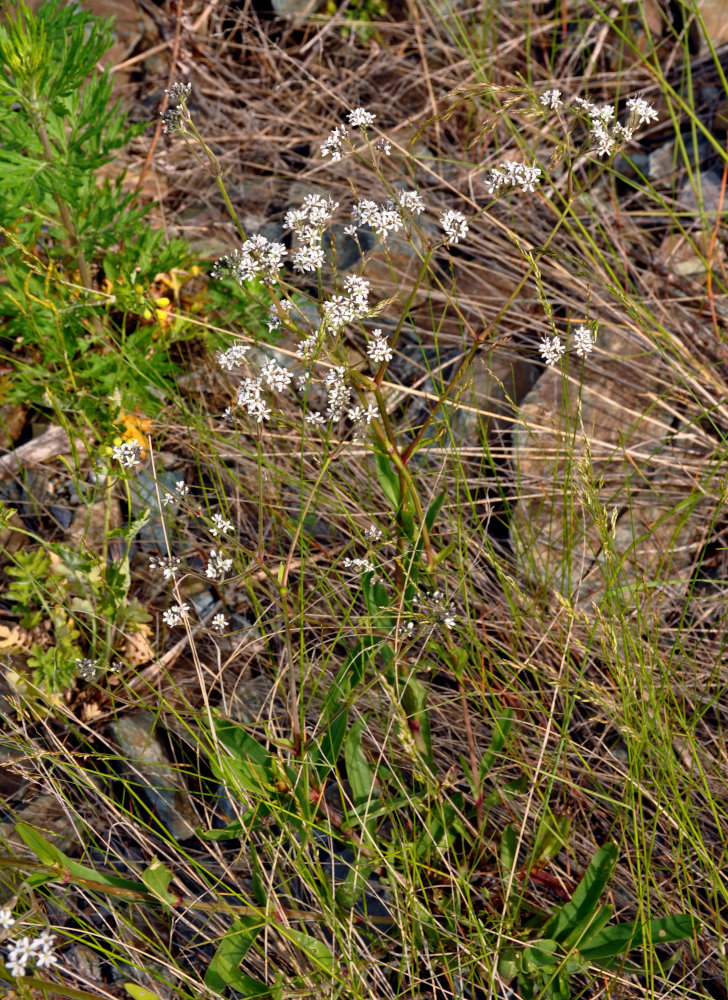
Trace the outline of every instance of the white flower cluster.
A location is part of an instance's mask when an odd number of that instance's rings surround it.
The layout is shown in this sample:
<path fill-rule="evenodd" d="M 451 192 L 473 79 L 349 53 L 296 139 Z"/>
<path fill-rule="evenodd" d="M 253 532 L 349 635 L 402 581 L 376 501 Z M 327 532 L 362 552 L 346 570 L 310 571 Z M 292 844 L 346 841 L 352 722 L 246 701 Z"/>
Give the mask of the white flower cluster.
<path fill-rule="evenodd" d="M 415 595 L 415 602 L 419 607 L 423 621 L 433 625 L 440 625 L 450 630 L 455 626 L 457 619 L 454 603 L 447 601 L 442 591 L 436 590 L 429 595 Z"/>
<path fill-rule="evenodd" d="M 231 533 L 234 529 L 234 524 L 219 513 L 212 514 L 212 526 L 210 529 L 211 534 L 216 537 L 220 534 L 224 534 Z"/>
<path fill-rule="evenodd" d="M 77 675 L 80 679 L 92 682 L 96 680 L 99 672 L 98 663 L 98 659 L 82 658 L 76 658 L 75 662 Z"/>
<path fill-rule="evenodd" d="M 143 453 L 142 446 L 138 441 L 130 440 L 118 445 L 113 448 L 113 458 L 118 461 L 123 468 L 133 468 L 142 463 Z"/>
<path fill-rule="evenodd" d="M 389 234 L 400 230 L 403 225 L 403 219 L 393 200 L 389 200 L 381 206 L 371 199 L 364 199 L 354 204 L 351 215 L 356 226 L 370 225 L 376 234 L 385 240 Z"/>
<path fill-rule="evenodd" d="M 165 507 L 175 500 L 188 495 L 189 493 L 189 485 L 188 487 L 183 479 L 175 482 L 176 493 L 168 491 L 162 499 L 162 503 Z"/>
<path fill-rule="evenodd" d="M 206 576 L 212 580 L 220 580 L 224 579 L 226 573 L 232 568 L 233 562 L 232 558 L 226 558 L 217 549 L 212 549 L 208 560 L 208 564 L 206 568 Z"/>
<path fill-rule="evenodd" d="M 453 210 L 448 210 L 441 215 L 440 222 L 441 226 L 445 234 L 447 245 L 457 244 L 459 240 L 464 239 L 469 229 L 465 217 L 461 212 Z"/>
<path fill-rule="evenodd" d="M 367 346 L 367 353 L 373 362 L 377 364 L 388 362 L 392 359 L 393 355 L 392 349 L 389 344 L 381 329 L 377 328 L 372 332 L 372 337 Z"/>
<path fill-rule="evenodd" d="M 331 198 L 325 198 L 318 194 L 310 194 L 305 197 L 300 208 L 289 210 L 284 219 L 284 227 L 294 231 L 303 245 L 294 252 L 293 265 L 295 270 L 302 272 L 314 271 L 322 267 L 325 261 L 325 255 L 321 243 L 323 233 L 338 206 Z"/>
<path fill-rule="evenodd" d="M 229 274 L 241 283 L 257 276 L 267 285 L 274 285 L 282 265 L 282 259 L 288 252 L 282 243 L 268 241 L 263 235 L 258 234 L 245 241 L 241 250 L 235 250 L 216 261 L 211 272 L 213 278 L 220 278 Z"/>
<path fill-rule="evenodd" d="M 358 127 L 363 131 L 374 122 L 376 116 L 361 106 L 349 112 L 348 117 L 349 124 L 353 127 Z"/>
<path fill-rule="evenodd" d="M 363 199 L 355 203 L 351 213 L 354 225 L 346 230 L 350 235 L 354 235 L 357 226 L 369 225 L 378 236 L 385 240 L 390 233 L 396 233 L 403 227 L 405 220 L 422 213 L 426 208 L 425 203 L 418 191 L 401 189 L 395 198 L 389 198 L 381 205 L 370 199 Z"/>
<path fill-rule="evenodd" d="M 277 309 L 273 308 L 269 312 L 267 319 L 267 327 L 270 333 L 279 329 L 283 320 Z M 284 314 L 290 313 L 293 304 L 288 300 L 281 300 L 279 303 L 280 308 Z"/>
<path fill-rule="evenodd" d="M 149 568 L 152 570 L 157 570 L 161 571 L 165 580 L 173 579 L 175 573 L 180 569 L 180 560 L 178 557 L 152 556 L 149 561 Z"/>
<path fill-rule="evenodd" d="M 561 99 L 561 91 L 557 89 L 545 91 L 540 98 L 540 103 L 551 110 L 555 110 L 562 106 L 563 102 Z"/>
<path fill-rule="evenodd" d="M 350 408 L 347 412 L 348 419 L 356 426 L 370 425 L 373 419 L 376 419 L 379 414 L 376 405 L 370 404 L 365 408 L 361 406 L 357 406 Z"/>
<path fill-rule="evenodd" d="M 541 340 L 539 350 L 545 363 L 550 366 L 556 365 L 566 353 L 566 347 L 557 335 L 549 337 L 545 335 Z M 593 349 L 595 340 L 593 331 L 582 323 L 572 331 L 573 345 L 575 353 L 581 357 L 586 357 Z"/>
<path fill-rule="evenodd" d="M 329 369 L 323 379 L 327 394 L 327 407 L 326 412 L 330 420 L 336 422 L 341 418 L 351 399 L 351 391 L 345 382 L 345 367 L 337 366 Z"/>
<path fill-rule="evenodd" d="M 246 355 L 250 349 L 250 345 L 236 343 L 231 346 L 219 354 L 217 360 L 220 367 L 227 371 L 231 371 L 236 367 L 244 365 Z"/>
<path fill-rule="evenodd" d="M 659 119 L 656 110 L 642 98 L 630 98 L 625 102 L 630 114 L 628 122 L 624 125 L 616 121 L 616 110 L 611 104 L 598 105 L 584 98 L 577 96 L 572 99 L 571 106 L 588 118 L 590 126 L 590 134 L 594 142 L 593 152 L 599 156 L 609 156 L 620 146 L 631 139 L 636 128 Z M 544 107 L 553 110 L 563 106 L 560 90 L 547 90 L 540 97 L 540 102 Z"/>
<path fill-rule="evenodd" d="M 263 396 L 262 377 L 254 378 L 245 378 L 238 386 L 236 399 L 237 405 L 246 411 L 258 424 L 270 418 L 272 410 Z"/>
<path fill-rule="evenodd" d="M 323 303 L 324 325 L 336 331 L 340 330 L 349 323 L 365 317 L 369 309 L 368 300 L 370 284 L 366 279 L 356 275 L 347 275 L 344 279 L 344 295 L 335 295 Z"/>
<path fill-rule="evenodd" d="M 21 977 L 26 975 L 27 967 L 32 964 L 39 970 L 52 967 L 58 960 L 53 951 L 53 943 L 56 937 L 47 930 L 43 930 L 39 936 L 32 940 L 28 935 L 18 939 L 8 945 L 4 965 L 8 973 L 14 977 Z M 5 929 L 9 929 L 16 923 L 9 909 L 1 909 L 0 914 L 0 926 Z"/>
<path fill-rule="evenodd" d="M 334 128 L 321 146 L 321 152 L 323 156 L 331 156 L 332 162 L 337 162 L 341 160 L 345 152 L 344 145 L 350 146 L 349 133 L 345 126 L 339 125 Z M 350 111 L 347 116 L 350 126 L 365 131 L 374 121 L 376 116 L 362 107 Z"/>
<path fill-rule="evenodd" d="M 363 531 L 363 537 L 369 542 L 373 544 L 380 542 L 383 538 L 383 530 L 373 524 Z"/>
<path fill-rule="evenodd" d="M 540 183 L 541 175 L 541 168 L 534 163 L 531 167 L 519 161 L 502 161 L 498 168 L 491 169 L 486 185 L 489 194 L 497 196 L 503 188 L 518 187 L 523 193 L 534 192 L 536 184 Z"/>
<path fill-rule="evenodd" d="M 343 561 L 344 567 L 353 569 L 362 575 L 369 573 L 374 572 L 375 566 L 369 558 L 350 558 L 346 557 Z"/>
<path fill-rule="evenodd" d="M 173 605 L 162 614 L 163 620 L 168 627 L 174 627 L 182 623 L 187 617 L 190 608 L 187 603 Z"/>

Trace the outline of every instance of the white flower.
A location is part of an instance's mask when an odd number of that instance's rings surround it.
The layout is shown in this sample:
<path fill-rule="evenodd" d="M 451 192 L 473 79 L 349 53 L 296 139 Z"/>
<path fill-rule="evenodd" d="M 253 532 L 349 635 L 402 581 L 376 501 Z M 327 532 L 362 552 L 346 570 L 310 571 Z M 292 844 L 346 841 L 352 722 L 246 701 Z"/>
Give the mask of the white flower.
<path fill-rule="evenodd" d="M 283 391 L 291 384 L 293 377 L 286 368 L 276 365 L 275 361 L 271 359 L 261 368 L 261 376 L 264 380 L 269 388 L 276 391 Z"/>
<path fill-rule="evenodd" d="M 357 226 L 355 225 L 344 226 L 344 232 L 345 234 L 354 238 L 357 236 Z"/>
<path fill-rule="evenodd" d="M 573 103 L 583 111 L 586 115 L 593 115 L 597 113 L 598 109 L 595 104 L 588 100 L 578 96 L 573 98 Z"/>
<path fill-rule="evenodd" d="M 39 969 L 47 968 L 57 963 L 58 959 L 53 953 L 53 942 L 55 939 L 55 935 L 51 934 L 48 930 L 44 930 L 35 940 L 31 942 L 31 949 L 35 956 L 36 966 Z"/>
<path fill-rule="evenodd" d="M 33 956 L 33 951 L 30 939 L 27 935 L 16 941 L 14 945 L 8 948 L 7 954 L 10 962 L 26 966 L 30 961 Z"/>
<path fill-rule="evenodd" d="M 648 123 L 652 120 L 657 121 L 659 116 L 655 109 L 642 98 L 629 98 L 626 103 L 632 115 L 637 117 L 637 124 L 642 125 Z"/>
<path fill-rule="evenodd" d="M 2 908 L 0 911 L 0 928 L 7 929 L 11 928 L 15 924 L 15 920 L 10 909 L 6 908 Z"/>
<path fill-rule="evenodd" d="M 37 969 L 48 968 L 57 963 L 58 959 L 56 955 L 49 951 L 36 955 L 36 965 Z"/>
<path fill-rule="evenodd" d="M 26 965 L 19 961 L 9 958 L 4 963 L 4 965 L 10 975 L 14 977 L 21 977 L 25 976 L 26 970 Z"/>
<path fill-rule="evenodd" d="M 187 615 L 190 609 L 186 603 L 179 605 L 173 605 L 162 614 L 163 620 L 168 627 L 174 627 L 180 624 Z"/>
<path fill-rule="evenodd" d="M 608 104 L 605 104 L 600 107 L 597 107 L 593 113 L 593 115 L 606 124 L 612 121 L 615 115 L 615 110 L 613 106 Z"/>
<path fill-rule="evenodd" d="M 225 558 L 217 549 L 212 549 L 210 553 L 206 570 L 206 576 L 210 579 L 223 579 L 226 573 L 232 568 L 233 562 L 232 558 Z"/>
<path fill-rule="evenodd" d="M 558 336 L 552 336 L 551 338 L 544 336 L 540 343 L 540 352 L 544 360 L 549 366 L 553 366 L 561 359 L 565 352 L 566 348 L 561 342 Z"/>
<path fill-rule="evenodd" d="M 371 543 L 376 543 L 382 540 L 383 536 L 382 530 L 373 524 L 363 531 L 364 538 Z"/>
<path fill-rule="evenodd" d="M 583 357 L 587 356 L 592 350 L 594 346 L 594 339 L 591 330 L 582 324 L 575 328 L 572 332 L 575 352 L 578 356 Z"/>
<path fill-rule="evenodd" d="M 601 121 L 597 121 L 594 125 L 590 132 L 596 143 L 595 152 L 601 156 L 610 155 L 613 151 L 615 147 L 615 141 L 609 134 Z"/>
<path fill-rule="evenodd" d="M 361 129 L 365 129 L 372 124 L 376 116 L 362 107 L 359 107 L 349 112 L 348 118 L 349 124 L 353 127 L 357 127 Z"/>
<path fill-rule="evenodd" d="M 98 660 L 87 658 L 76 658 L 75 662 L 76 666 L 76 673 L 79 678 L 89 681 L 95 681 L 98 674 Z"/>
<path fill-rule="evenodd" d="M 390 361 L 393 356 L 393 352 L 386 339 L 383 335 L 381 329 L 374 329 L 372 339 L 367 346 L 367 352 L 372 361 L 378 364 Z"/>
<path fill-rule="evenodd" d="M 324 427 L 326 422 L 322 414 L 317 412 L 308 412 L 304 419 L 306 424 L 313 427 L 320 428 Z"/>
<path fill-rule="evenodd" d="M 230 371 L 235 367 L 242 365 L 244 363 L 246 354 L 250 350 L 250 346 L 236 343 L 223 352 L 218 357 L 218 364 L 224 369 Z"/>
<path fill-rule="evenodd" d="M 441 215 L 440 223 L 447 238 L 446 242 L 448 246 L 458 243 L 460 239 L 464 239 L 469 229 L 464 215 L 458 211 L 452 210 L 448 210 Z"/>
<path fill-rule="evenodd" d="M 373 572 L 375 568 L 374 564 L 368 558 L 350 558 L 346 557 L 343 561 L 345 567 L 354 569 L 362 574 Z"/>
<path fill-rule="evenodd" d="M 376 140 L 373 145 L 373 148 L 378 151 L 383 153 L 388 156 L 391 155 L 391 145 L 389 141 L 385 138 L 381 137 Z"/>
<path fill-rule="evenodd" d="M 321 146 L 321 152 L 323 156 L 331 155 L 332 162 L 337 162 L 343 158 L 343 143 L 348 135 L 347 129 L 343 126 L 337 126 L 332 131 L 327 139 Z"/>
<path fill-rule="evenodd" d="M 218 513 L 214 513 L 212 517 L 213 526 L 210 530 L 212 535 L 215 537 L 222 533 L 229 533 L 233 531 L 234 527 L 233 523 L 228 520 Z"/>
<path fill-rule="evenodd" d="M 180 559 L 176 557 L 152 556 L 149 561 L 149 568 L 152 570 L 161 570 L 166 581 L 173 578 L 175 573 L 180 569 Z"/>
<path fill-rule="evenodd" d="M 211 625 L 214 630 L 221 633 L 226 629 L 229 623 L 228 621 L 222 613 L 217 613 L 212 620 Z"/>
<path fill-rule="evenodd" d="M 425 202 L 417 190 L 403 190 L 399 191 L 398 199 L 398 203 L 401 210 L 411 215 L 417 215 L 422 213 L 426 210 Z"/>
<path fill-rule="evenodd" d="M 540 103 L 544 106 L 554 110 L 562 106 L 561 91 L 557 89 L 544 91 L 540 98 Z"/>
<path fill-rule="evenodd" d="M 303 246 L 296 250 L 293 257 L 293 264 L 294 270 L 301 272 L 311 272 L 321 268 L 325 262 L 325 253 L 322 247 L 318 246 Z"/>
<path fill-rule="evenodd" d="M 113 458 L 117 460 L 123 468 L 132 468 L 141 463 L 142 459 L 142 448 L 139 442 L 135 441 L 126 441 L 119 445 L 113 447 Z"/>
<path fill-rule="evenodd" d="M 240 250 L 236 250 L 220 258 L 212 268 L 212 278 L 220 278 L 228 274 L 234 277 L 240 284 L 254 277 L 259 277 L 265 284 L 270 285 L 276 281 L 282 264 L 282 259 L 287 253 L 286 247 L 281 243 L 268 241 L 264 236 L 258 234 L 247 240 Z"/>

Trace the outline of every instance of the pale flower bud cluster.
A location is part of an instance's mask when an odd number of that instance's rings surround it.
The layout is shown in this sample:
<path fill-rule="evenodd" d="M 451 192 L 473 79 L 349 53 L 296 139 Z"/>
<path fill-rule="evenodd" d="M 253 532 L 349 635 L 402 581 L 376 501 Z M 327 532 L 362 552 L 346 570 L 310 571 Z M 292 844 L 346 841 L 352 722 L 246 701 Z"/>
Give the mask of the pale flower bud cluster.
<path fill-rule="evenodd" d="M 442 626 L 448 630 L 452 630 L 457 621 L 454 603 L 447 601 L 443 591 L 436 590 L 428 595 L 415 595 L 414 603 L 419 606 L 421 619 L 426 623 L 437 626 Z"/>

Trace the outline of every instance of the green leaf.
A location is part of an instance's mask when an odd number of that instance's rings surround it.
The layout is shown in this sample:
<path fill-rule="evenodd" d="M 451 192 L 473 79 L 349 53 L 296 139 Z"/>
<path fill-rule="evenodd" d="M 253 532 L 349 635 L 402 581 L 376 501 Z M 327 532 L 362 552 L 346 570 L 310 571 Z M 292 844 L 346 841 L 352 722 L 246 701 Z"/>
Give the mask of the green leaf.
<path fill-rule="evenodd" d="M 140 892 L 148 892 L 146 886 L 142 883 L 111 875 L 84 866 L 65 855 L 62 851 L 43 837 L 38 831 L 24 823 L 16 823 L 15 831 L 29 848 L 43 864 L 54 867 L 61 866 L 64 870 L 59 872 L 56 878 L 68 881 L 69 874 L 72 879 L 81 879 L 116 888 L 131 889 Z"/>
<path fill-rule="evenodd" d="M 212 768 L 221 779 L 236 781 L 245 790 L 266 800 L 274 789 L 275 780 L 270 753 L 240 725 L 217 717 L 214 721 L 216 735 L 220 741 L 232 755 L 232 759 L 211 760 Z M 220 768 L 222 764 L 222 773 L 218 773 Z"/>
<path fill-rule="evenodd" d="M 313 752 L 312 758 L 319 781 L 324 782 L 336 766 L 346 734 L 348 726 L 348 704 L 347 700 L 338 684 L 334 683 L 327 693 L 324 704 L 323 713 L 325 731 L 320 744 Z"/>
<path fill-rule="evenodd" d="M 151 515 L 150 510 L 146 509 L 141 511 L 138 517 L 134 518 L 124 527 L 113 529 L 108 532 L 107 538 L 121 538 L 129 543 L 136 535 L 151 519 Z"/>
<path fill-rule="evenodd" d="M 517 863 L 517 835 L 513 825 L 508 825 L 504 830 L 501 839 L 500 847 L 501 877 L 504 887 L 508 886 L 512 879 L 512 873 L 515 871 Z"/>
<path fill-rule="evenodd" d="M 249 915 L 235 921 L 231 926 L 218 946 L 205 975 L 204 982 L 206 986 L 219 993 L 223 993 L 227 986 L 243 993 L 246 997 L 259 997 L 267 994 L 270 990 L 265 984 L 241 972 L 239 967 L 243 959 L 254 943 L 264 924 L 263 918 L 255 915 Z"/>
<path fill-rule="evenodd" d="M 346 739 L 344 748 L 347 776 L 352 792 L 352 798 L 355 811 L 365 829 L 373 836 L 375 827 L 375 821 L 367 815 L 367 810 L 373 799 L 374 778 L 361 745 L 361 737 L 362 731 L 366 724 L 366 718 L 360 718 L 354 723 Z"/>
<path fill-rule="evenodd" d="M 125 983 L 124 986 L 125 991 L 132 997 L 132 1000 L 159 1000 L 158 995 L 147 989 L 135 983 Z"/>
<path fill-rule="evenodd" d="M 425 523 L 429 533 L 432 531 L 436 518 L 443 505 L 446 495 L 445 491 L 443 491 L 435 497 L 429 505 L 425 515 Z"/>
<path fill-rule="evenodd" d="M 327 973 L 332 974 L 335 969 L 335 959 L 329 947 L 323 942 L 303 932 L 287 927 L 277 926 L 281 935 L 293 943 L 302 951 L 318 966 Z"/>
<path fill-rule="evenodd" d="M 141 872 L 141 877 L 143 882 L 154 896 L 161 901 L 171 906 L 179 905 L 180 898 L 177 893 L 169 891 L 169 886 L 173 878 L 173 873 L 155 858 L 149 866 Z"/>
<path fill-rule="evenodd" d="M 523 950 L 521 958 L 521 964 L 524 971 L 529 972 L 541 969 L 555 968 L 559 961 L 558 954 L 558 943 L 551 939 L 539 939 L 528 944 Z"/>
<path fill-rule="evenodd" d="M 410 721 L 414 723 L 411 732 L 415 745 L 433 773 L 435 768 L 431 737 L 431 731 L 429 715 L 426 709 L 427 695 L 427 690 L 423 684 L 414 677 L 409 677 L 402 692 L 402 706 Z"/>
<path fill-rule="evenodd" d="M 542 866 L 554 858 L 567 843 L 571 825 L 571 820 L 566 816 L 556 816 L 548 806 L 541 819 L 533 850 L 533 865 Z"/>
<path fill-rule="evenodd" d="M 627 954 L 632 948 L 642 946 L 642 923 L 635 921 L 606 927 L 590 938 L 587 945 L 579 948 L 580 954 L 589 961 L 602 965 L 610 960 Z M 700 922 L 686 913 L 648 921 L 646 932 L 647 941 L 653 945 L 678 941 L 689 938 Z"/>
<path fill-rule="evenodd" d="M 600 899 L 615 867 L 618 853 L 616 845 L 608 842 L 599 849 L 590 863 L 582 879 L 569 902 L 559 909 L 547 923 L 543 929 L 544 936 L 553 938 L 562 942 L 575 933 L 580 934 L 589 926 L 591 918 L 598 908 Z"/>
<path fill-rule="evenodd" d="M 383 492 L 393 511 L 398 512 L 401 505 L 400 477 L 392 465 L 390 456 L 378 446 L 375 452 L 376 475 Z"/>
<path fill-rule="evenodd" d="M 499 758 L 508 738 L 513 722 L 513 709 L 505 708 L 494 720 L 494 726 L 489 749 L 481 760 L 478 770 L 479 778 L 481 782 L 489 772 L 495 762 Z"/>

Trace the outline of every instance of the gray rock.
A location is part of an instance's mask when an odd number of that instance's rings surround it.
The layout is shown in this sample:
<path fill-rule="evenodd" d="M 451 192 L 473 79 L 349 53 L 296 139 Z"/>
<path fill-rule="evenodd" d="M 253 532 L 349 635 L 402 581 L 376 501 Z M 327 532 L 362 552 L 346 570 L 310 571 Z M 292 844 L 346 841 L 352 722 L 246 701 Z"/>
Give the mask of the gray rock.
<path fill-rule="evenodd" d="M 158 721 L 152 713 L 141 711 L 122 716 L 110 726 L 113 736 L 120 747 L 128 778 L 149 803 L 158 821 L 175 840 L 184 841 L 194 836 L 199 820 L 192 807 L 183 776 L 179 769 L 170 759 L 156 733 Z"/>

